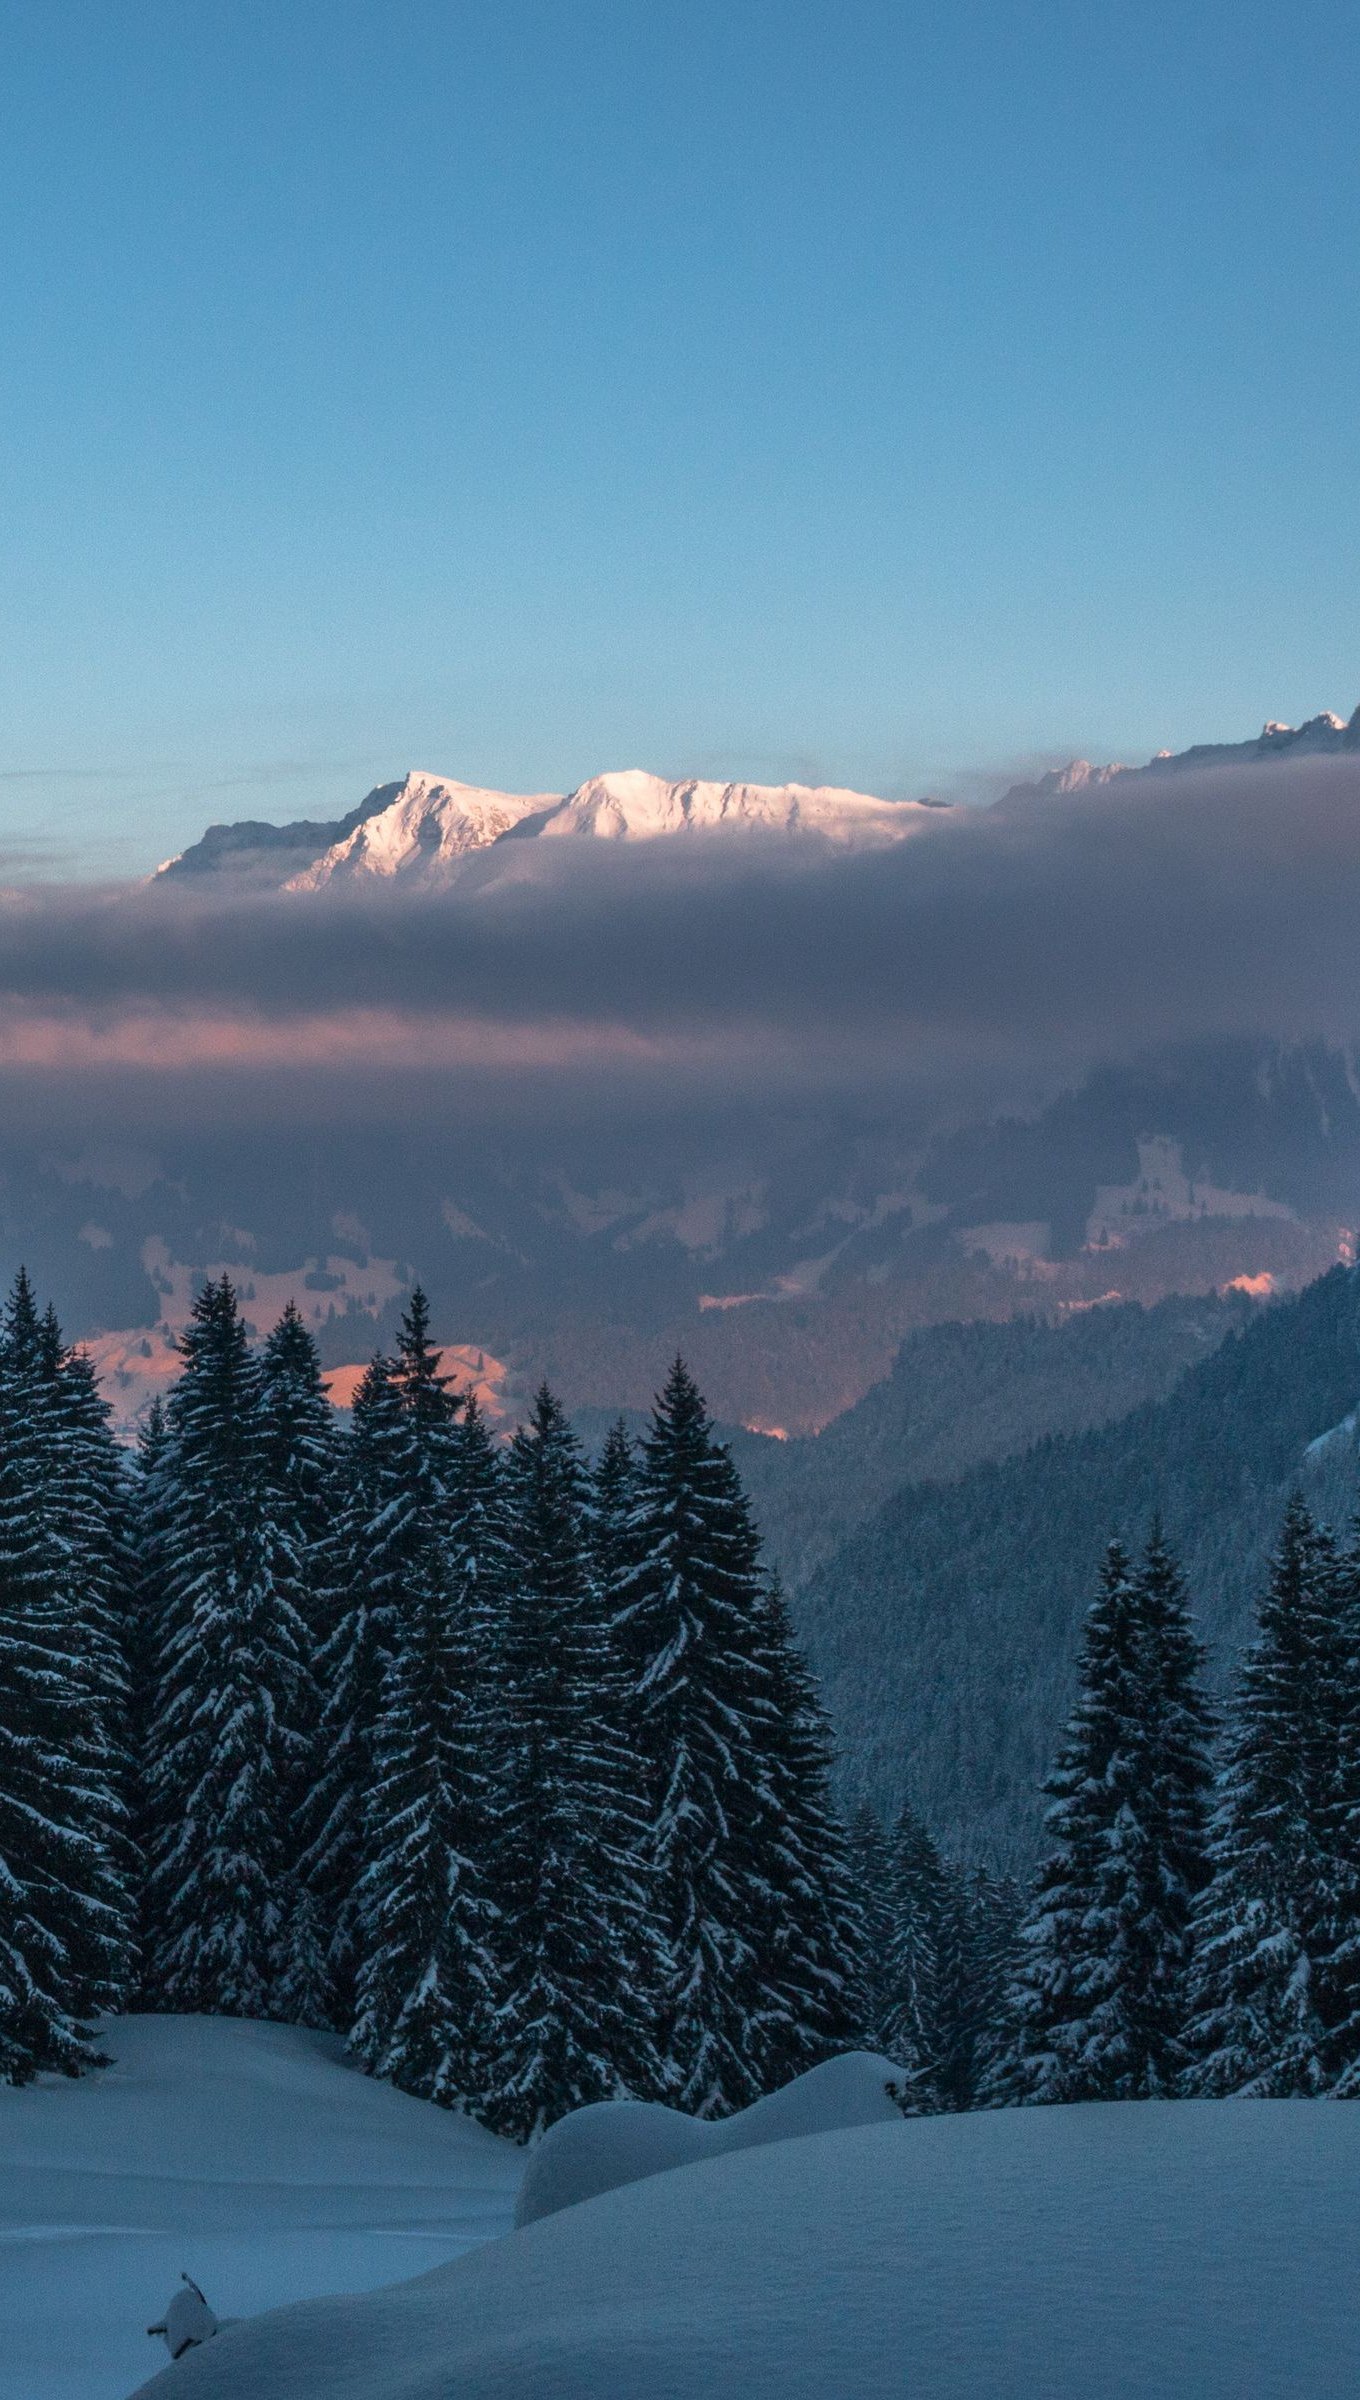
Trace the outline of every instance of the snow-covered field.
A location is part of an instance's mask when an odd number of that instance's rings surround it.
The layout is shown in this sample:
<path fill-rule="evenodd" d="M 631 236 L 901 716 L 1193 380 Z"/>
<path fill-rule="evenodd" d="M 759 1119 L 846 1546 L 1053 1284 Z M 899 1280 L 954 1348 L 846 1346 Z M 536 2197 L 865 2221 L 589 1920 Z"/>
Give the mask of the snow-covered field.
<path fill-rule="evenodd" d="M 183 2268 L 197 2277 L 220 2315 L 252 2315 L 303 2295 L 358 2291 L 418 2273 L 509 2227 L 524 2154 L 449 2114 L 370 2081 L 346 2065 L 338 2041 L 288 2028 L 208 2019 L 131 2017 L 105 2029 L 114 2067 L 77 2083 L 54 2079 L 18 2091 L 0 2085 L 0 2400 L 121 2400 L 166 2358 L 144 2329 L 160 2315 Z"/>
<path fill-rule="evenodd" d="M 839 2061 L 708 2139 L 709 2154 L 672 2167 L 665 2111 L 589 2111 L 543 2145 L 539 2220 L 507 2234 L 524 2156 L 469 2126 L 352 2073 L 333 2041 L 283 2028 L 186 2019 L 128 2019 L 108 2030 L 118 2066 L 85 2082 L 0 2092 L 0 2400 L 120 2400 L 165 2358 L 142 2332 L 188 2267 L 221 2313 L 249 2317 L 154 2380 L 155 2400 L 1334 2400 L 1360 2389 L 1360 2109 L 1326 2102 L 1194 2103 L 1041 2109 L 911 2121 L 882 2116 L 875 2061 Z"/>
<path fill-rule="evenodd" d="M 360 2299 L 311 2302 L 228 2332 L 166 2373 L 154 2400 L 1337 2400 L 1360 2389 L 1360 2109 L 1323 2102 L 1198 2102 L 1040 2109 L 860 2126 L 731 2151 L 571 2205 L 414 2282 Z"/>

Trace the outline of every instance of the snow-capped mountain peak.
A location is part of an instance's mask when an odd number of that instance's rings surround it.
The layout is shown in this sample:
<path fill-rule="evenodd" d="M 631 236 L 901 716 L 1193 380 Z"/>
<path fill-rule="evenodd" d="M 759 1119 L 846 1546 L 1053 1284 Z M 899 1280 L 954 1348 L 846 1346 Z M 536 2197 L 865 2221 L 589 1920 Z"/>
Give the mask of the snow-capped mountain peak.
<path fill-rule="evenodd" d="M 325 851 L 315 863 L 287 880 L 285 890 L 310 892 L 333 882 L 376 876 L 439 880 L 468 852 L 486 848 L 529 816 L 557 806 L 560 794 L 516 795 L 469 785 L 425 771 L 412 771 L 404 778 L 391 802 Z"/>
<path fill-rule="evenodd" d="M 1161 749 L 1140 768 L 1116 763 L 1098 766 L 1079 757 L 1030 781 L 1011 786 L 998 806 L 1022 805 L 1142 777 L 1167 775 L 1190 770 L 1278 761 L 1287 758 L 1355 752 L 1360 746 L 1360 710 L 1359 706 L 1347 720 L 1327 709 L 1295 726 L 1280 720 L 1266 720 L 1259 735 L 1243 742 L 1200 743 L 1178 752 Z"/>
<path fill-rule="evenodd" d="M 285 879 L 284 890 L 311 892 L 333 883 L 374 877 L 436 885 L 455 878 L 470 853 L 488 851 L 506 839 L 584 837 L 634 843 L 683 834 L 741 828 L 757 832 L 815 836 L 842 846 L 893 842 L 917 827 L 931 812 L 931 803 L 889 801 L 849 790 L 795 785 L 768 786 L 689 779 L 671 781 L 637 768 L 592 777 L 569 794 L 516 795 L 471 786 L 427 772 L 410 772 L 383 807 L 364 816 L 309 865 Z"/>
<path fill-rule="evenodd" d="M 921 803 L 899 803 L 844 789 L 789 784 L 777 786 L 695 779 L 667 780 L 641 769 L 609 772 L 586 781 L 543 820 L 542 836 L 585 835 L 598 838 L 644 840 L 685 832 L 736 828 L 815 833 L 839 842 L 873 839 L 895 840 L 920 819 Z"/>
<path fill-rule="evenodd" d="M 372 790 L 347 816 L 328 822 L 304 821 L 278 826 L 253 820 L 209 827 L 200 840 L 161 866 L 154 877 L 181 886 L 230 877 L 233 886 L 306 893 L 337 883 L 383 880 L 418 887 L 457 881 L 475 853 L 483 857 L 477 876 L 498 879 L 499 866 L 484 857 L 504 842 L 534 841 L 572 836 L 632 844 L 694 833 L 707 835 L 733 829 L 768 835 L 808 837 L 839 849 L 891 845 L 949 810 L 932 800 L 894 801 L 846 788 L 663 777 L 635 767 L 592 776 L 567 793 L 512 794 L 419 770 Z M 1096 793 L 1110 786 L 1192 770 L 1360 750 L 1359 707 L 1348 720 L 1326 710 L 1294 727 L 1273 719 L 1246 742 L 1198 744 L 1180 752 L 1160 751 L 1142 767 L 1074 759 L 1029 782 L 1014 785 L 996 805 L 1002 809 Z"/>

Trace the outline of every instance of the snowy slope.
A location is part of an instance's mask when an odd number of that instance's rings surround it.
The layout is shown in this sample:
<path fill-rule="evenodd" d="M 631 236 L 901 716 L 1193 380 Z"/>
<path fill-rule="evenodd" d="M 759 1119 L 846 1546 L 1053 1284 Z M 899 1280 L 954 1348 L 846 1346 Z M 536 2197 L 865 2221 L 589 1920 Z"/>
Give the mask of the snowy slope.
<path fill-rule="evenodd" d="M 148 2387 L 157 2400 L 1210 2400 L 1339 2400 L 1360 2385 L 1355 2229 L 1360 2200 L 1360 2111 L 1332 2104 L 1230 2102 L 1032 2110 L 889 2123 L 790 2140 L 679 2168 L 563 2211 L 415 2281 L 362 2298 L 312 2302 L 228 2331 Z"/>
<path fill-rule="evenodd" d="M 220 2315 L 250 2315 L 302 2295 L 367 2289 L 445 2261 L 508 2227 L 524 2155 L 476 2127 L 364 2077 L 346 2065 L 338 2041 L 293 2029 L 211 2019 L 131 2017 L 106 2027 L 103 2043 L 117 2063 L 91 2078 L 0 2090 L 0 2400 L 119 2400 L 166 2358 L 145 2336 L 185 2269 L 198 2278 Z"/>

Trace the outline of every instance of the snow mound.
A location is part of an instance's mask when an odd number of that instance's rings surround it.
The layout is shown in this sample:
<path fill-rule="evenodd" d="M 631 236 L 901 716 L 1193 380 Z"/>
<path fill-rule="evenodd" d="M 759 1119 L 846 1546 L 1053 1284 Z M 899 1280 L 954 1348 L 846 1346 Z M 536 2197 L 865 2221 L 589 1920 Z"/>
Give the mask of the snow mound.
<path fill-rule="evenodd" d="M 602 2103 L 577 2110 L 549 2129 L 532 2153 L 516 2207 L 515 2224 L 520 2228 L 576 2203 L 667 2170 L 731 2152 L 816 2133 L 893 2120 L 901 2114 L 886 2089 L 902 2072 L 888 2060 L 866 2053 L 850 2053 L 825 2062 L 739 2113 L 718 2122 L 700 2121 L 661 2105 L 623 2101 Z"/>
<path fill-rule="evenodd" d="M 113 2066 L 76 2082 L 49 2078 L 18 2090 L 0 2084 L 0 2400 L 122 2400 L 166 2355 L 145 2336 L 188 2270 L 221 2318 L 250 2316 L 306 2294 L 364 2290 L 443 2262 L 508 2228 L 524 2154 L 468 2122 L 359 2074 L 335 2038 L 283 2026 L 204 2018 L 139 2016 L 109 2022 L 100 2035 Z"/>
<path fill-rule="evenodd" d="M 1360 2388 L 1360 2320 L 1355 2307 L 1354 2229 L 1360 2205 L 1360 2110 L 1328 2103 L 1230 2101 L 1032 2109 L 886 2123 L 774 2142 L 688 2166 L 570 2208 L 407 2284 L 355 2298 L 304 2303 L 226 2332 L 145 2387 L 158 2400 L 905 2400 L 1335 2400 Z"/>

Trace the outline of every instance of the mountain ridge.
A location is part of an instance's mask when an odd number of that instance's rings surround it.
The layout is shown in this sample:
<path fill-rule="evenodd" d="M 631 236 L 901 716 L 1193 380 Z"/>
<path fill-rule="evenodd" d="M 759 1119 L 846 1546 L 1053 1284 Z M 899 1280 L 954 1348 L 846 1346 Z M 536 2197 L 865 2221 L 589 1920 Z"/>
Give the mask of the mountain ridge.
<path fill-rule="evenodd" d="M 1290 757 L 1327 755 L 1360 751 L 1360 709 L 1358 705 L 1348 720 L 1326 710 L 1296 726 L 1268 719 L 1258 736 L 1231 743 L 1197 743 L 1178 753 L 1163 749 L 1139 767 L 1115 762 L 1099 765 L 1077 757 L 1033 780 L 1012 785 L 995 804 L 998 808 L 1103 787 L 1124 780 L 1211 769 L 1227 765 L 1277 762 Z"/>
<path fill-rule="evenodd" d="M 376 786 L 343 817 L 275 824 L 253 819 L 210 825 L 198 840 L 158 866 L 150 881 L 202 884 L 220 879 L 303 893 L 368 877 L 427 883 L 455 879 L 468 856 L 514 840 L 569 837 L 635 841 L 733 829 L 814 837 L 841 847 L 891 843 L 920 828 L 929 815 L 958 813 L 958 804 L 927 797 L 896 801 L 838 785 L 767 784 L 686 777 L 668 779 L 637 768 L 594 775 L 565 793 L 516 794 L 413 768 L 401 778 Z M 1160 751 L 1141 766 L 1074 758 L 1033 780 L 1014 783 L 992 806 L 1001 811 L 1153 776 L 1302 757 L 1360 752 L 1360 705 L 1346 719 L 1324 710 L 1296 727 L 1269 719 L 1259 735 L 1240 742 L 1194 744 L 1182 752 Z"/>
<path fill-rule="evenodd" d="M 884 845 L 906 836 L 947 805 L 930 800 L 894 801 L 840 787 L 791 784 L 772 786 L 691 778 L 668 779 L 632 768 L 589 778 L 569 793 L 516 794 L 462 783 L 426 770 L 411 770 L 398 782 L 379 786 L 343 820 L 272 827 L 254 820 L 209 828 L 200 841 L 158 867 L 152 881 L 230 877 L 299 894 L 369 878 L 430 884 L 455 879 L 469 855 L 528 838 L 641 842 L 701 832 L 740 831 L 817 839 L 840 847 Z"/>

